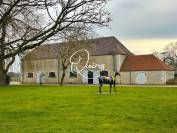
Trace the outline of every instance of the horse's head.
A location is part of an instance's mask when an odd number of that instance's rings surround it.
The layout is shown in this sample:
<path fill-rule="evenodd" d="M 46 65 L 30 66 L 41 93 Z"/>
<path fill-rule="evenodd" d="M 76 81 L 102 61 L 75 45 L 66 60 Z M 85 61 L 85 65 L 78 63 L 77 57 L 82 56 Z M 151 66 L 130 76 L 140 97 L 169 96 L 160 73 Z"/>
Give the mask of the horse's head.
<path fill-rule="evenodd" d="M 115 74 L 115 76 L 119 75 L 120 77 L 120 73 L 116 71 Z"/>

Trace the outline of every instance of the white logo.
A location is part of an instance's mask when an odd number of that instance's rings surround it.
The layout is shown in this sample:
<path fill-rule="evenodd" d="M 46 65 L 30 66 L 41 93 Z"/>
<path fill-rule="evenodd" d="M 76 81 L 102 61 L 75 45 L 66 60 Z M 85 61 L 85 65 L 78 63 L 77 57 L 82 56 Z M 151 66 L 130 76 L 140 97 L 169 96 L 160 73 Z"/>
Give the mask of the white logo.
<path fill-rule="evenodd" d="M 79 74 L 83 77 L 87 79 L 88 79 L 88 77 L 84 75 L 83 76 L 83 71 L 86 70 L 93 69 L 91 70 L 96 69 L 98 69 L 102 71 L 105 69 L 105 64 L 98 64 L 94 63 L 90 65 L 89 63 L 90 55 L 88 50 L 82 49 L 83 50 L 79 50 L 73 53 L 70 58 L 71 68 L 71 72 L 73 73 L 77 72 Z M 78 67 L 81 62 L 82 57 L 80 56 L 82 52 L 82 54 L 85 53 L 86 53 L 87 57 L 86 58 L 86 62 L 84 66 L 83 64 L 83 66 L 80 70 Z M 72 61 L 74 60 L 74 56 L 75 56 L 78 55 L 78 61 L 76 62 Z M 93 78 L 97 78 L 101 75 L 96 75 L 98 76 L 94 76 Z"/>

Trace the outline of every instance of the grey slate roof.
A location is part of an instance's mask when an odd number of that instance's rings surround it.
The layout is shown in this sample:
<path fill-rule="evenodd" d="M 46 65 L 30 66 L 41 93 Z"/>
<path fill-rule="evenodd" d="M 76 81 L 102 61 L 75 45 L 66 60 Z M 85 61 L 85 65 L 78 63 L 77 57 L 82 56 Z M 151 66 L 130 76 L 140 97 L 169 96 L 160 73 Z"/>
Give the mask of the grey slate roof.
<path fill-rule="evenodd" d="M 104 37 L 100 38 L 92 39 L 88 40 L 89 43 L 88 44 L 90 48 L 91 55 L 93 56 L 110 55 L 120 54 L 123 55 L 133 55 L 123 44 L 114 37 Z M 36 48 L 29 53 L 23 58 L 25 59 L 29 59 L 33 60 L 42 59 L 56 59 L 58 56 L 58 49 L 60 48 L 60 44 L 62 43 L 56 43 L 52 44 L 48 44 L 42 45 Z"/>

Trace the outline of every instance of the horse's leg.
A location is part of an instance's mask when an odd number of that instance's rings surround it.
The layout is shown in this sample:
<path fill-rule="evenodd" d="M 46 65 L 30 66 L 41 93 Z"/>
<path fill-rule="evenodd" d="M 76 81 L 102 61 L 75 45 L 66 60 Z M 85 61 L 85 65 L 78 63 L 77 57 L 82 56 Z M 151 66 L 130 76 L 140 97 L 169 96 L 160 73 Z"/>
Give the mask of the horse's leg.
<path fill-rule="evenodd" d="M 110 95 L 112 92 L 112 83 L 110 81 Z"/>
<path fill-rule="evenodd" d="M 102 92 L 102 85 L 100 84 L 99 89 L 100 95 Z"/>
<path fill-rule="evenodd" d="M 101 95 L 101 84 L 99 82 L 99 92 Z"/>
<path fill-rule="evenodd" d="M 115 81 L 113 82 L 114 86 L 115 93 L 116 95 L 116 82 Z"/>
<path fill-rule="evenodd" d="M 100 95 L 102 92 L 103 81 L 99 79 L 99 89 Z"/>

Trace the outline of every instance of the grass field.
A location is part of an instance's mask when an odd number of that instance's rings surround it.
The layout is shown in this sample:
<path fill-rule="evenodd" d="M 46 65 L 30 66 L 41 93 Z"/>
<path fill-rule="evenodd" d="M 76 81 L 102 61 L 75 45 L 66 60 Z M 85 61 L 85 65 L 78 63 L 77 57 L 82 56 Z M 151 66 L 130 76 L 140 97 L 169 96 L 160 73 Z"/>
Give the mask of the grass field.
<path fill-rule="evenodd" d="M 165 87 L 161 88 L 143 87 L 119 87 L 119 94 L 96 95 L 98 87 L 94 86 L 74 86 L 76 87 L 69 86 L 65 87 L 53 86 L 11 86 L 9 87 L 0 87 L 0 133 L 177 133 L 177 88 L 171 88 Z M 108 87 L 104 87 L 105 91 L 108 91 Z"/>

